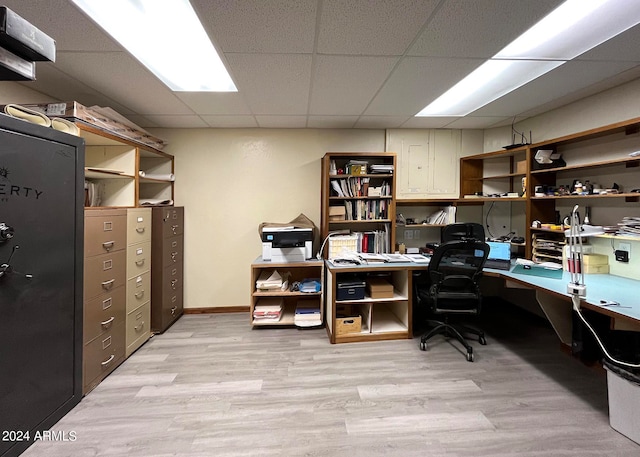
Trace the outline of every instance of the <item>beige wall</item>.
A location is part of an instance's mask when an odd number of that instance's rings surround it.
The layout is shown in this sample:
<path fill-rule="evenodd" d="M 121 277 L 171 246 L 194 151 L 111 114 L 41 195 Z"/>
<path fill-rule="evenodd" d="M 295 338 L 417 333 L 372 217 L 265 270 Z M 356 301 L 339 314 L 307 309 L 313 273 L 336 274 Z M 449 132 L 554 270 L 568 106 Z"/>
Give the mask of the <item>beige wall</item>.
<path fill-rule="evenodd" d="M 287 222 L 303 213 L 320 226 L 320 159 L 328 151 L 384 151 L 384 130 L 236 129 L 176 129 L 157 132 L 170 143 L 165 150 L 175 156 L 175 204 L 185 206 L 185 308 L 193 308 L 248 305 L 250 294 L 250 263 L 261 254 L 261 244 L 257 229 L 261 222 Z"/>

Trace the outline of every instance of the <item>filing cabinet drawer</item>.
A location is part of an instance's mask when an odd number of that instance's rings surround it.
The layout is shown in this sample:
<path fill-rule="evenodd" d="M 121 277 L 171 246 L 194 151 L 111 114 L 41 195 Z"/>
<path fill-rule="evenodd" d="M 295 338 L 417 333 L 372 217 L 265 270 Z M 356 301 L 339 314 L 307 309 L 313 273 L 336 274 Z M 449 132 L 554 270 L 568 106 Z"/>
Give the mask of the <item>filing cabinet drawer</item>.
<path fill-rule="evenodd" d="M 177 290 L 182 289 L 183 283 L 183 269 L 182 265 L 173 265 L 164 269 L 163 272 L 162 285 L 163 295 L 169 294 L 173 294 Z"/>
<path fill-rule="evenodd" d="M 184 214 L 183 207 L 161 207 L 153 210 L 155 211 L 153 216 L 156 223 L 153 225 L 162 227 L 161 232 L 161 237 L 165 238 L 183 234 L 184 224 Z"/>
<path fill-rule="evenodd" d="M 127 280 L 126 292 L 127 296 L 126 304 L 127 312 L 137 308 L 144 303 L 149 301 L 151 297 L 151 281 L 150 272 L 147 272 Z"/>
<path fill-rule="evenodd" d="M 116 368 L 123 361 L 125 354 L 125 323 L 122 322 L 84 346 L 84 367 L 83 372 L 84 378 L 85 392 L 87 391 L 86 387 L 90 385 L 95 381 L 99 381 Z"/>
<path fill-rule="evenodd" d="M 84 332 L 83 341 L 86 343 L 92 340 L 101 334 L 108 331 L 117 325 L 125 321 L 126 311 L 125 299 L 126 295 L 124 286 L 116 288 L 109 293 L 101 295 L 84 303 Z"/>
<path fill-rule="evenodd" d="M 127 248 L 126 275 L 128 279 L 145 272 L 149 271 L 151 267 L 151 241 L 129 246 Z"/>
<path fill-rule="evenodd" d="M 127 316 L 126 325 L 126 356 L 128 356 L 150 338 L 151 332 L 151 324 L 150 319 L 151 315 L 150 310 L 150 304 L 148 301 L 147 303 L 130 312 Z"/>
<path fill-rule="evenodd" d="M 85 216 L 84 257 L 90 257 L 96 255 L 117 251 L 126 248 L 126 210 L 100 210 L 98 211 L 86 211 Z"/>
<path fill-rule="evenodd" d="M 174 237 L 167 238 L 163 241 L 162 256 L 162 266 L 165 267 L 176 264 L 183 264 L 183 236 L 176 236 Z"/>
<path fill-rule="evenodd" d="M 152 331 L 157 333 L 162 332 L 183 313 L 183 290 L 181 289 L 171 294 L 165 294 L 161 297 L 155 297 L 153 298 L 159 302 L 152 305 Z"/>
<path fill-rule="evenodd" d="M 129 245 L 142 242 L 151 241 L 151 232 L 152 228 L 151 213 L 151 208 L 136 208 L 136 209 L 127 209 L 127 242 Z"/>
<path fill-rule="evenodd" d="M 167 323 L 175 319 L 181 315 L 183 310 L 183 296 L 182 289 L 180 289 L 171 294 L 168 294 L 163 297 L 163 309 L 164 319 Z"/>
<path fill-rule="evenodd" d="M 96 296 L 110 291 L 125 284 L 126 277 L 125 268 L 126 252 L 124 250 L 106 254 L 85 259 L 84 266 L 84 300 L 86 301 Z"/>

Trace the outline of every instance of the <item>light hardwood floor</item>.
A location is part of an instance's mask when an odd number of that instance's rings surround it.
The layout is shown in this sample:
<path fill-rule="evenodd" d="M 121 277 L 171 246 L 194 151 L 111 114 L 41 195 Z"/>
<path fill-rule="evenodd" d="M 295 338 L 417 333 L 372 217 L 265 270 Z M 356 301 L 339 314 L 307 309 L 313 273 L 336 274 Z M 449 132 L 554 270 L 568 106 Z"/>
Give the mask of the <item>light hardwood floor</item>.
<path fill-rule="evenodd" d="M 153 337 L 55 426 L 53 430 L 76 433 L 73 442 L 38 442 L 22 454 L 26 457 L 85 456 L 267 456 L 426 457 L 587 456 L 640 456 L 640 446 L 609 427 L 605 373 L 586 366 L 559 350 L 559 341 L 543 320 L 503 305 L 487 306 L 483 314 L 488 346 L 473 343 L 476 359 L 472 364 L 450 343 L 437 338 L 426 353 L 419 350 L 418 339 L 331 345 L 324 329 L 250 329 L 248 314 L 185 315 L 164 334 Z"/>

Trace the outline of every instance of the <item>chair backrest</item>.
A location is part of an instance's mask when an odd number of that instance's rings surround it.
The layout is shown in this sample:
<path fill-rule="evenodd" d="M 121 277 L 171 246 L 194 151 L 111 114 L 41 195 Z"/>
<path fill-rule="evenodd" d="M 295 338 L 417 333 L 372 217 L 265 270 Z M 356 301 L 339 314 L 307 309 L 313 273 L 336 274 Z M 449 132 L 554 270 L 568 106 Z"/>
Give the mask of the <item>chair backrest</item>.
<path fill-rule="evenodd" d="M 483 225 L 478 223 L 468 222 L 456 223 L 445 225 L 441 230 L 441 242 L 444 243 L 451 241 L 472 239 L 474 240 L 485 241 L 485 234 Z"/>
<path fill-rule="evenodd" d="M 480 289 L 478 282 L 482 274 L 482 270 L 490 249 L 488 244 L 482 241 L 472 240 L 457 240 L 441 244 L 435 251 L 429 264 L 428 271 L 431 283 L 428 294 L 432 310 L 437 313 L 480 313 L 481 296 Z"/>

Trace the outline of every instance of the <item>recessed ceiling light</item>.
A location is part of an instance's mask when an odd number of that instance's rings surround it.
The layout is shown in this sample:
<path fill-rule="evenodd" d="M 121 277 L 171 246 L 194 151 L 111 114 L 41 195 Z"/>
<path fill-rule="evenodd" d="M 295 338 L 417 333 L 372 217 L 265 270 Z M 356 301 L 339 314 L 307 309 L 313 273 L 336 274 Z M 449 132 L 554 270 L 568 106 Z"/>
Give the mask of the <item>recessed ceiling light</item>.
<path fill-rule="evenodd" d="M 494 56 L 418 113 L 416 116 L 464 116 L 503 96 L 634 26 L 640 23 L 640 11 L 637 0 L 568 0 L 561 5 Z"/>
<path fill-rule="evenodd" d="M 208 91 L 231 92 L 237 91 L 236 87 L 192 7 L 188 0 L 71 0 L 173 91 L 182 91 L 203 92 Z"/>

